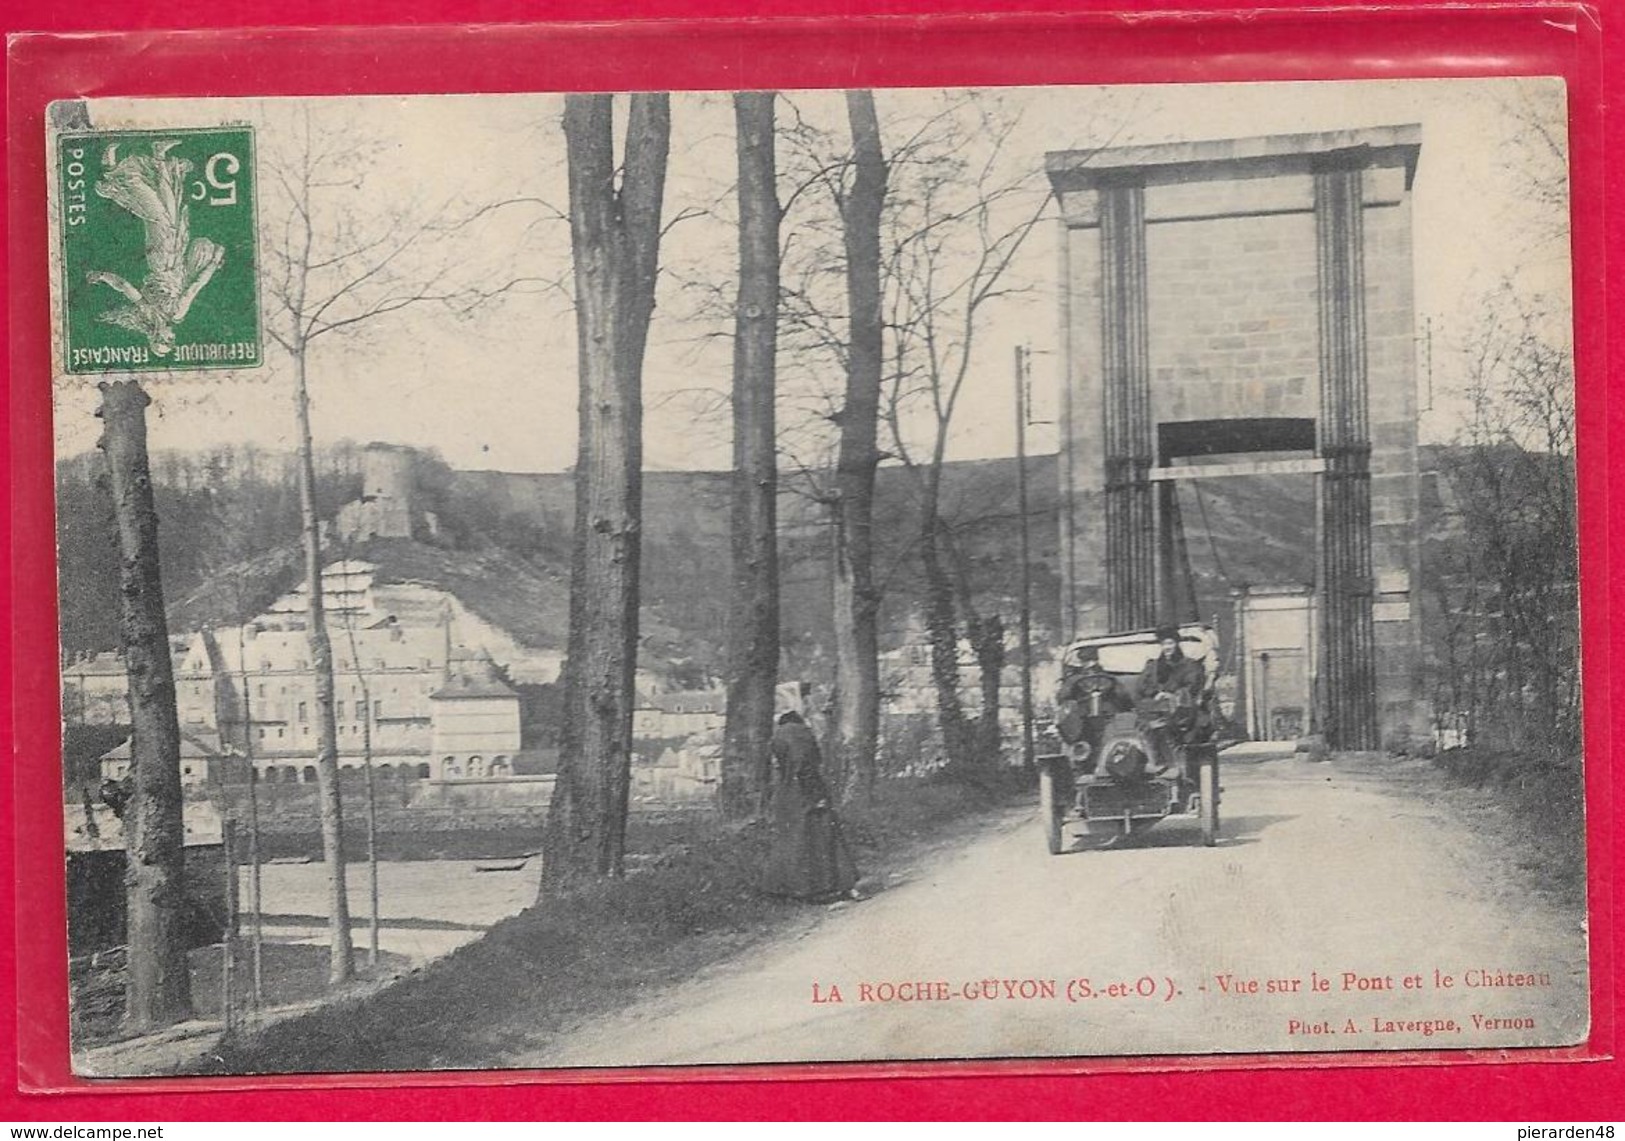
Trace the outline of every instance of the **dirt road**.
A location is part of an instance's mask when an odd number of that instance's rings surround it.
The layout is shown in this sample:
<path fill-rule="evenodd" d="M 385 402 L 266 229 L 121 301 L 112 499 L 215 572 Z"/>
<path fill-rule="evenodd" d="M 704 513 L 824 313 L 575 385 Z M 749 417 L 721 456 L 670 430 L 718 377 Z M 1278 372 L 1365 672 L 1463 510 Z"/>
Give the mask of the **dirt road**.
<path fill-rule="evenodd" d="M 1585 937 L 1580 918 L 1522 888 L 1494 837 L 1471 833 L 1442 808 L 1395 793 L 1384 779 L 1337 763 L 1278 756 L 1225 765 L 1223 839 L 1215 849 L 1201 848 L 1195 822 L 1169 822 L 1112 849 L 1049 857 L 1031 812 L 1013 813 L 943 842 L 910 873 L 865 900 L 824 909 L 797 934 L 549 1044 L 502 1059 L 513 1066 L 586 1066 L 774 1061 L 1483 1047 L 1574 1043 L 1586 1033 Z"/>

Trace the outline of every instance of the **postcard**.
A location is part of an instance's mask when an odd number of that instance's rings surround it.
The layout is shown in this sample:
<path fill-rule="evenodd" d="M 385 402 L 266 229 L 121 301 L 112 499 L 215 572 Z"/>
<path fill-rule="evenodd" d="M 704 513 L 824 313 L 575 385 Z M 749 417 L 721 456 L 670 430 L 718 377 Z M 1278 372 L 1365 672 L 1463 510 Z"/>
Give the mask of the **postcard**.
<path fill-rule="evenodd" d="M 85 1077 L 1068 1059 L 1510 1050 L 1582 1044 L 1589 1032 L 1566 88 L 1558 78 L 1144 86 L 219 99 L 100 98 L 52 104 L 47 144 L 69 975 L 74 1072 Z"/>

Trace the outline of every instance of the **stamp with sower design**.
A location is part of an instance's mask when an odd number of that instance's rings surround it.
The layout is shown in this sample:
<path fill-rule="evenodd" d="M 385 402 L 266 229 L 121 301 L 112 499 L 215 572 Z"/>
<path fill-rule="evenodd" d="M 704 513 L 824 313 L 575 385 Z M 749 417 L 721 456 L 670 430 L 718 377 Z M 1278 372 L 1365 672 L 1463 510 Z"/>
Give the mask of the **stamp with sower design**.
<path fill-rule="evenodd" d="M 258 291 L 253 131 L 248 127 L 71 132 L 56 137 L 56 154 L 63 299 L 63 364 L 69 374 L 257 367 L 263 361 Z"/>

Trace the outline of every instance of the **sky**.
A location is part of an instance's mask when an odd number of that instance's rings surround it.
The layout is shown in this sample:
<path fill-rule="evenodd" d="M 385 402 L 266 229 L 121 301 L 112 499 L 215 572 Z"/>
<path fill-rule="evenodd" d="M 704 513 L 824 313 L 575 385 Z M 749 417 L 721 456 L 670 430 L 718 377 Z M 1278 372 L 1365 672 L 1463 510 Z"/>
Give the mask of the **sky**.
<path fill-rule="evenodd" d="M 396 264 L 405 277 L 439 270 L 462 304 L 477 291 L 499 293 L 465 314 L 434 304 L 417 305 L 314 341 L 307 361 L 316 442 L 382 440 L 435 449 L 456 468 L 558 472 L 575 462 L 576 387 L 563 139 L 558 95 L 481 95 L 292 100 L 93 100 L 90 115 L 99 127 L 254 123 L 263 168 L 297 150 L 305 131 L 336 158 L 313 211 L 320 239 L 426 233 Z M 1421 124 L 1422 146 L 1413 199 L 1419 367 L 1423 441 L 1450 439 L 1460 421 L 1461 345 L 1483 313 L 1485 296 L 1505 280 L 1555 314 L 1551 336 L 1565 339 L 1570 283 L 1561 81 L 1499 79 L 1008 89 L 997 100 L 1017 123 L 994 160 L 1001 175 L 1042 197 L 1045 151 L 1411 123 Z M 735 280 L 732 112 L 725 95 L 685 92 L 672 97 L 673 139 L 667 188 L 663 270 L 645 367 L 645 458 L 653 470 L 712 470 L 728 467 L 730 428 L 718 402 L 730 383 L 731 349 L 716 305 Z M 1052 450 L 1059 359 L 1056 226 L 1034 226 L 1008 271 L 1013 293 L 983 309 L 949 446 L 949 459 L 1012 454 L 1012 355 L 1019 343 L 1033 352 L 1032 451 Z M 173 381 L 149 375 L 151 446 L 156 450 L 251 442 L 270 450 L 293 447 L 292 373 L 287 357 L 269 342 L 266 367 L 238 372 L 194 373 Z M 71 456 L 95 445 L 95 378 L 56 378 L 58 453 Z M 881 90 L 876 94 L 885 145 L 892 146 L 941 98 L 941 93 Z M 780 423 L 800 417 L 839 382 L 838 368 L 785 370 Z M 840 94 L 803 91 L 781 100 L 780 116 L 844 134 Z M 789 242 L 832 238 L 816 188 L 797 196 L 784 224 Z M 261 173 L 261 254 L 285 239 L 286 202 L 268 168 Z M 962 155 L 973 166 L 988 156 L 988 138 L 973 134 Z M 795 164 L 781 147 L 781 198 L 792 196 Z M 927 422 L 915 414 L 903 428 L 916 442 Z"/>

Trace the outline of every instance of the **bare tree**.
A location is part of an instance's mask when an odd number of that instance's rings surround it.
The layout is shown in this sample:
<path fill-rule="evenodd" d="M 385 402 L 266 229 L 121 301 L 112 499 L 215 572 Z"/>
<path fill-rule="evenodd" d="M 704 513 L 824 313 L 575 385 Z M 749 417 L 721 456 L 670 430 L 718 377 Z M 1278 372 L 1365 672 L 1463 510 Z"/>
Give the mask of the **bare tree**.
<path fill-rule="evenodd" d="M 721 802 L 725 815 L 738 816 L 750 811 L 765 783 L 762 772 L 771 744 L 779 652 L 775 396 L 781 210 L 777 192 L 774 92 L 744 92 L 734 95 L 739 179 L 739 283 L 736 303 L 732 401 L 734 428 L 731 527 L 733 604 L 729 610 L 727 708 L 722 757 Z"/>
<path fill-rule="evenodd" d="M 452 243 L 468 220 L 454 220 L 449 203 L 434 207 L 406 206 L 395 212 L 377 210 L 369 197 L 368 176 L 381 163 L 382 149 L 343 125 L 313 123 L 308 105 L 283 129 L 265 159 L 269 207 L 263 288 L 269 303 L 265 328 L 292 366 L 297 432 L 299 498 L 308 604 L 306 627 L 315 693 L 321 832 L 329 884 L 329 982 L 341 983 L 353 976 L 354 965 L 342 846 L 342 803 L 339 775 L 332 650 L 321 587 L 323 554 L 312 434 L 309 380 L 315 348 L 330 341 L 355 337 L 394 313 L 433 303 L 463 314 L 514 284 L 491 290 L 471 285 Z"/>
<path fill-rule="evenodd" d="M 563 125 L 567 149 L 571 230 L 576 296 L 579 385 L 574 549 L 560 768 L 544 840 L 544 891 L 558 894 L 586 880 L 622 874 L 629 789 L 638 623 L 641 505 L 642 365 L 655 299 L 663 197 L 670 136 L 669 96 L 631 95 L 626 140 L 618 184 L 612 95 L 566 95 Z"/>
<path fill-rule="evenodd" d="M 1005 170 L 1008 145 L 1019 120 L 994 102 L 972 94 L 951 100 L 912 134 L 887 216 L 886 309 L 890 337 L 883 416 L 890 430 L 892 447 L 910 473 L 916 489 L 919 530 L 917 549 L 925 580 L 923 604 L 940 729 L 949 763 L 964 769 L 997 758 L 999 676 L 1005 660 L 1004 627 L 1001 615 L 980 613 L 943 508 L 942 476 L 951 434 L 989 306 L 1023 288 L 1010 277 L 1012 262 L 1048 207 L 1048 197 L 1031 170 Z M 978 725 L 966 717 L 961 700 L 960 634 L 962 621 L 980 670 L 982 706 Z M 923 445 L 911 443 L 912 419 L 923 408 L 927 426 Z"/>
<path fill-rule="evenodd" d="M 186 933 L 184 928 L 185 896 L 183 803 L 180 775 L 180 738 L 160 562 L 158 524 L 149 458 L 145 408 L 151 400 L 136 379 L 102 383 L 99 415 L 104 426 L 98 445 L 106 457 L 105 484 L 111 498 L 119 555 L 119 636 L 126 663 L 131 734 L 131 790 L 121 814 L 124 833 L 128 972 L 125 999 L 125 1022 L 133 1030 L 153 1029 L 183 1020 L 192 1014 Z M 53 128 L 84 131 L 92 126 L 85 102 L 65 101 L 50 108 Z"/>
<path fill-rule="evenodd" d="M 1534 264 L 1565 262 L 1569 247 L 1569 189 L 1565 99 L 1561 84 L 1554 82 L 1511 84 L 1496 100 L 1506 134 L 1497 152 L 1507 170 L 1522 186 L 1502 225 L 1520 260 Z"/>
<path fill-rule="evenodd" d="M 841 787 L 864 786 L 873 781 L 879 730 L 878 597 L 875 589 L 873 523 L 875 472 L 881 458 L 877 443 L 881 377 L 884 360 L 880 278 L 880 225 L 889 175 L 872 91 L 847 91 L 846 104 L 852 143 L 852 173 L 849 185 L 839 184 L 848 314 L 845 398 L 834 418 L 840 432 L 835 489 L 830 501 L 834 544 L 833 567 L 836 664 L 834 769 Z"/>
<path fill-rule="evenodd" d="M 133 1029 L 150 1029 L 181 1021 L 192 1014 L 186 937 L 180 740 L 173 673 L 159 564 L 158 523 L 148 466 L 145 408 L 150 399 L 135 381 L 103 383 L 101 415 L 105 424 L 102 440 L 117 527 L 120 562 L 121 637 L 129 679 L 132 791 L 123 813 L 126 858 L 128 974 L 125 1021 Z"/>
<path fill-rule="evenodd" d="M 959 632 L 970 633 L 988 694 L 996 696 L 1004 653 L 1003 618 L 980 611 L 942 502 L 941 471 L 988 307 L 1022 287 L 1011 280 L 1011 265 L 1047 206 L 1047 194 L 1034 167 L 1010 154 L 1018 119 L 996 98 L 973 93 L 946 94 L 921 114 L 891 116 L 882 127 L 867 92 L 847 96 L 851 151 L 796 111 L 782 133 L 790 144 L 793 192 L 786 208 L 815 213 L 821 187 L 835 203 L 844 240 L 838 252 L 797 236 L 819 228 L 799 222 L 786 243 L 783 325 L 793 389 L 810 387 L 798 437 L 781 432 L 781 445 L 801 470 L 794 483 L 830 506 L 835 588 L 836 725 L 833 769 L 849 769 L 860 787 L 870 779 L 879 721 L 878 626 L 886 583 L 902 580 L 901 566 L 877 567 L 873 498 L 876 466 L 890 456 L 901 460 L 914 477 L 913 540 L 889 545 L 921 566 L 926 584 L 920 598 L 931 637 L 943 734 L 961 762 L 978 751 L 977 736 L 997 752 L 996 708 L 977 726 L 966 717 L 960 699 Z M 820 466 L 821 437 L 805 426 L 822 419 L 838 430 L 833 480 Z M 839 396 L 820 390 L 815 378 L 833 364 L 842 370 L 848 386 Z M 834 276 L 846 287 L 843 300 L 829 286 Z M 890 142 L 883 155 L 878 144 L 883 131 Z M 890 438 L 879 443 L 882 422 Z"/>
<path fill-rule="evenodd" d="M 1478 741 L 1502 741 L 1537 761 L 1572 762 L 1579 741 L 1578 566 L 1576 543 L 1575 427 L 1572 358 L 1567 344 L 1551 337 L 1549 316 L 1508 285 L 1486 297 L 1482 318 L 1465 346 L 1469 415 L 1453 446 L 1444 451 L 1440 474 L 1450 515 L 1430 567 L 1431 585 L 1442 611 L 1438 705 L 1466 717 L 1469 734 Z"/>

